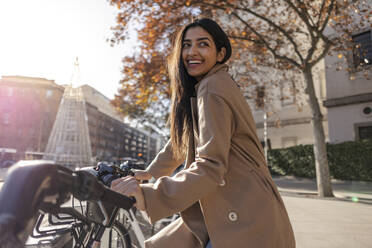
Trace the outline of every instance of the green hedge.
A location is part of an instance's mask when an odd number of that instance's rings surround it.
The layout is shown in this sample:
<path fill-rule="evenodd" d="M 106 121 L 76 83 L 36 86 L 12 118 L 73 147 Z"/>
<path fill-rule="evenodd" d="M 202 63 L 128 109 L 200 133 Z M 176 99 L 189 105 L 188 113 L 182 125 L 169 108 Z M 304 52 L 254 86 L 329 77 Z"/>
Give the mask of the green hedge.
<path fill-rule="evenodd" d="M 327 144 L 327 151 L 331 177 L 335 179 L 347 180 L 372 181 L 372 140 L 362 140 L 362 141 L 339 143 L 341 144 Z M 273 149 L 268 151 L 268 164 L 273 174 L 288 175 L 310 178 L 315 178 L 315 163 L 313 149 L 313 145 L 301 145 L 283 149 Z"/>

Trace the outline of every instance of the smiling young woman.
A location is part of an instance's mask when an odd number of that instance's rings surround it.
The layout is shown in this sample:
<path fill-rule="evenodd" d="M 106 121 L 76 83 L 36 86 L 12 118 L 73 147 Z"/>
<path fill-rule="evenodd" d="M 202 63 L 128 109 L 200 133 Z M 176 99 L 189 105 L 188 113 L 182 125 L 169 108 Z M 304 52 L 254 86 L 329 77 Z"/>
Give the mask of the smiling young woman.
<path fill-rule="evenodd" d="M 183 27 L 176 36 L 168 66 L 172 91 L 172 102 L 170 120 L 171 138 L 145 171 L 136 172 L 135 178 L 128 177 L 114 182 L 113 189 L 126 195 L 133 196 L 137 199 L 137 207 L 147 212 L 151 223 L 180 211 L 181 217 L 166 227 L 146 242 L 145 247 L 162 248 L 166 247 L 189 248 L 224 248 L 228 247 L 291 248 L 295 247 L 294 234 L 282 199 L 272 179 L 267 167 L 262 146 L 257 136 L 255 123 L 246 100 L 239 88 L 228 73 L 228 66 L 224 63 L 231 57 L 231 46 L 227 36 L 217 23 L 210 19 L 200 19 Z M 141 184 L 136 180 L 144 180 L 152 177 L 156 178 L 155 183 Z M 171 177 L 172 172 L 183 163 L 185 168 Z"/>
<path fill-rule="evenodd" d="M 211 70 L 215 66 L 217 62 L 220 63 L 224 59 L 226 52 L 226 48 L 222 47 L 218 52 L 211 35 L 201 27 L 194 27 L 188 29 L 185 35 L 182 46 L 182 56 L 183 62 L 189 75 L 199 80 Z"/>

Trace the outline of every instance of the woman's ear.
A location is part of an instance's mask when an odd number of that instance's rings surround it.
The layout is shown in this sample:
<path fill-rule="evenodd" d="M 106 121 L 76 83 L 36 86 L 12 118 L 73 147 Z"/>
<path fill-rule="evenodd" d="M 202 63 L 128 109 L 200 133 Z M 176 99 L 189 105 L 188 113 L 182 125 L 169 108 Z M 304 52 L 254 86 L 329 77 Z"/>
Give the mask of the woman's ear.
<path fill-rule="evenodd" d="M 218 62 L 222 62 L 225 57 L 226 53 L 226 49 L 227 48 L 223 47 L 219 50 L 221 51 L 218 51 L 217 56 L 217 60 Z"/>

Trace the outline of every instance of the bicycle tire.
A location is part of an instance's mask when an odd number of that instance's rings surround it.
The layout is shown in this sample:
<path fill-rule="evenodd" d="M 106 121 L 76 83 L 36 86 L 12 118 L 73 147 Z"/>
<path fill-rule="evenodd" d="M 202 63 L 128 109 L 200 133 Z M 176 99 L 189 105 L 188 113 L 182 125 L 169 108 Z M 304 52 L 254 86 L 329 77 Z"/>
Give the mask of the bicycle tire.
<path fill-rule="evenodd" d="M 107 228 L 106 227 L 105 232 L 104 236 L 109 237 L 104 240 L 101 240 L 101 241 L 98 247 L 103 248 L 132 248 L 132 246 L 131 239 L 127 230 L 124 225 L 119 222 L 119 221 L 115 220 L 112 226 L 113 227 Z M 75 247 L 75 244 L 71 246 L 65 246 L 69 248 L 71 247 Z M 112 234 L 113 231 L 115 231 L 115 235 Z"/>
<path fill-rule="evenodd" d="M 127 230 L 123 224 L 116 220 L 115 220 L 112 227 L 111 226 L 110 233 L 113 230 L 117 232 L 118 236 L 117 238 L 121 240 L 121 244 L 122 244 L 126 245 L 122 247 L 115 245 L 117 246 L 112 245 L 112 239 L 110 242 L 108 246 L 106 247 L 110 248 L 114 248 L 118 247 L 123 248 L 132 248 L 131 239 L 129 234 Z"/>

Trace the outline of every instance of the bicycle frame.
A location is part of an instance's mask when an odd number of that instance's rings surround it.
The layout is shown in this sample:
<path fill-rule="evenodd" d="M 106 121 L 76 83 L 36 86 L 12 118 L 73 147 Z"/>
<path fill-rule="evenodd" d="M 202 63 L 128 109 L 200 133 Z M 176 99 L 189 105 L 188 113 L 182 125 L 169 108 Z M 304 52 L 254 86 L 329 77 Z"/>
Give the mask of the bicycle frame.
<path fill-rule="evenodd" d="M 74 247 L 93 247 L 94 243 L 106 238 L 102 236 L 106 229 L 112 227 L 118 214 L 124 215 L 127 221 L 130 225 L 138 242 L 139 248 L 144 248 L 145 237 L 134 212 L 131 208 L 133 204 L 133 200 L 109 189 L 96 180 L 96 176 L 85 171 L 73 171 L 52 162 L 40 161 L 33 161 L 31 162 L 21 162 L 13 166 L 0 193 L 0 229 L 1 231 L 2 218 L 5 214 L 11 216 L 16 224 L 11 230 L 21 242 L 25 242 L 27 238 L 32 232 L 34 226 L 36 233 L 32 236 L 35 238 L 47 238 L 55 235 L 66 236 L 65 242 L 74 239 L 76 243 Z M 41 216 L 38 221 L 34 218 L 38 215 L 39 210 L 45 213 L 49 213 L 59 219 L 59 222 L 54 222 L 49 216 L 49 221 L 53 227 L 57 227 L 66 226 L 62 228 L 56 228 L 42 231 L 41 226 L 44 216 Z M 72 207 L 61 207 L 62 204 L 67 202 L 72 194 L 78 200 L 90 202 L 86 207 L 86 212 L 80 212 Z M 87 212 L 93 205 L 101 214 L 98 219 Z M 24 208 L 22 202 L 25 201 L 33 203 L 28 208 Z M 127 211 L 119 211 L 118 205 Z M 2 240 L 0 236 L 0 248 Z M 26 196 L 20 199 L 19 196 Z M 66 214 L 71 217 L 65 217 Z M 140 210 L 138 213 L 143 214 Z"/>
<path fill-rule="evenodd" d="M 143 233 L 141 229 L 138 221 L 136 218 L 134 213 L 132 209 L 131 208 L 128 212 L 127 210 L 128 216 L 128 220 L 130 223 L 133 229 L 134 234 L 135 234 L 137 239 L 140 246 L 140 248 L 144 248 L 144 244 L 145 238 Z M 140 214 L 142 214 L 143 215 L 141 211 Z"/>
<path fill-rule="evenodd" d="M 49 161 L 22 161 L 12 167 L 0 193 L 0 228 L 8 235 L 1 235 L 0 242 L 6 242 L 10 240 L 17 243 L 17 247 L 26 241 L 27 237 L 31 234 L 36 222 L 39 209 L 45 212 L 55 213 L 59 211 L 67 213 L 79 219 L 84 223 L 89 225 L 93 222 L 88 218 L 70 208 L 61 208 L 60 205 L 69 199 L 69 195 L 73 194 L 79 200 L 96 202 L 100 208 L 104 218 L 102 223 L 96 223 L 98 227 L 95 231 L 94 236 L 90 236 L 89 242 L 99 241 L 105 228 L 111 226 L 115 219 L 116 213 L 109 214 L 104 206 L 105 203 L 109 203 L 115 206 L 119 206 L 127 210 L 131 208 L 133 204 L 133 200 L 109 189 L 102 184 L 92 175 L 84 171 L 73 171 Z M 24 201 L 29 203 L 28 207 L 24 209 Z"/>
<path fill-rule="evenodd" d="M 89 247 L 88 244 L 89 239 L 91 239 L 92 233 L 96 227 L 102 226 L 92 222 L 84 215 L 75 209 L 71 207 L 61 207 L 57 209 L 53 208 L 53 206 L 44 206 L 48 204 L 44 204 L 43 209 L 44 211 L 49 213 L 48 218 L 48 222 L 51 227 L 56 227 L 52 229 L 49 228 L 44 230 L 41 228 L 45 215 L 46 214 L 40 214 L 35 226 L 34 231 L 30 236 L 41 241 L 46 238 L 54 237 L 69 236 L 68 238 L 64 238 L 63 244 L 68 242 L 74 238 L 76 245 L 73 247 Z M 61 215 L 69 215 L 66 217 Z M 53 220 L 53 216 L 57 221 Z"/>
<path fill-rule="evenodd" d="M 94 238 L 103 226 L 103 225 L 93 222 L 87 218 L 74 208 L 70 207 L 65 207 L 53 210 L 53 215 L 58 221 L 54 221 L 51 213 L 48 217 L 48 223 L 55 228 L 49 229 L 41 228 L 45 215 L 41 214 L 35 226 L 34 233 L 30 236 L 41 241 L 44 239 L 48 242 L 50 237 L 54 237 L 58 236 L 58 244 L 60 246 L 69 242 L 73 239 L 75 240 L 75 247 L 94 247 L 94 241 L 98 242 L 108 237 L 101 236 L 98 241 Z M 144 248 L 144 244 L 145 238 L 139 223 L 133 210 L 131 209 L 128 211 L 120 211 L 117 215 L 124 215 L 126 220 L 130 225 L 138 242 L 139 248 Z M 69 217 L 60 216 L 67 213 Z M 73 217 L 79 216 L 77 222 Z M 65 226 L 60 228 L 59 226 Z"/>

